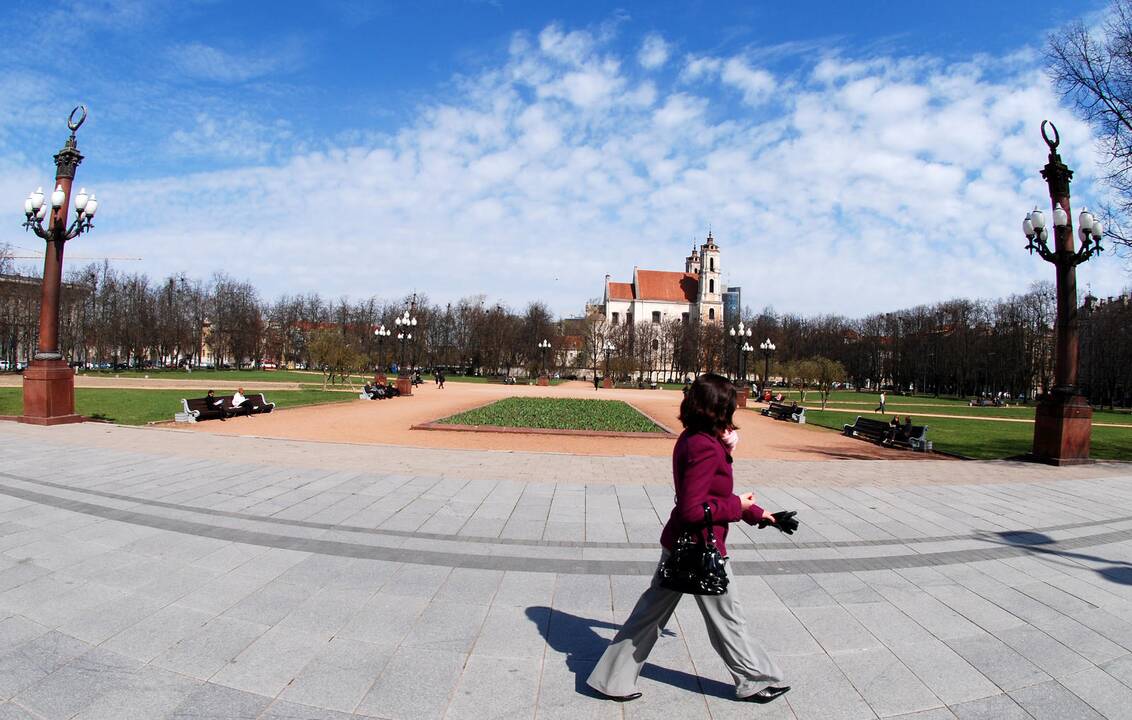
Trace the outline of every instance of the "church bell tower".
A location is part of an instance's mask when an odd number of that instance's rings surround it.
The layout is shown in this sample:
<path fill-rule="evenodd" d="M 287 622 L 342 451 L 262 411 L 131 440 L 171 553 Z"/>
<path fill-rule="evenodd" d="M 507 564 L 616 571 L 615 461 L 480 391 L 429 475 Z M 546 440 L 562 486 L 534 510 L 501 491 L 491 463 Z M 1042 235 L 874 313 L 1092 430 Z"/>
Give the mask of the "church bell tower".
<path fill-rule="evenodd" d="M 704 322 L 722 323 L 723 315 L 723 305 L 722 301 L 723 289 L 721 281 L 720 251 L 710 230 L 705 242 L 701 247 L 699 262 L 700 273 L 698 298 L 700 319 Z"/>

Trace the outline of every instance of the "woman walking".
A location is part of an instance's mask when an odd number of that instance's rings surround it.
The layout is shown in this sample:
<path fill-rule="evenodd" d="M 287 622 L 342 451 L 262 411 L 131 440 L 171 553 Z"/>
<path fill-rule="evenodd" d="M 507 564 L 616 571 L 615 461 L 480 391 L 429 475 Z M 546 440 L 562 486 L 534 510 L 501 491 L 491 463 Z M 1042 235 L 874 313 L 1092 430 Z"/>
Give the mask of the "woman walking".
<path fill-rule="evenodd" d="M 675 506 L 661 536 L 661 567 L 665 563 L 683 529 L 704 524 L 704 503 L 709 505 L 713 527 L 701 530 L 705 539 L 712 530 L 720 553 L 726 558 L 725 542 L 729 523 L 741 520 L 764 527 L 774 523 L 784 532 L 792 533 L 797 526 L 792 513 L 767 514 L 756 504 L 753 492 L 735 496 L 730 453 L 738 439 L 732 419 L 736 406 L 736 390 L 730 381 L 716 374 L 701 375 L 689 388 L 680 407 L 680 420 L 684 428 L 673 450 L 673 478 L 676 492 Z M 590 675 L 586 683 L 609 699 L 623 702 L 640 698 L 636 685 L 642 667 L 684 593 L 662 587 L 658 572 Z M 766 704 L 791 689 L 782 685 L 783 673 L 764 649 L 749 635 L 745 616 L 732 588 L 719 595 L 694 595 L 707 626 L 709 640 L 730 671 L 736 684 L 736 699 Z"/>

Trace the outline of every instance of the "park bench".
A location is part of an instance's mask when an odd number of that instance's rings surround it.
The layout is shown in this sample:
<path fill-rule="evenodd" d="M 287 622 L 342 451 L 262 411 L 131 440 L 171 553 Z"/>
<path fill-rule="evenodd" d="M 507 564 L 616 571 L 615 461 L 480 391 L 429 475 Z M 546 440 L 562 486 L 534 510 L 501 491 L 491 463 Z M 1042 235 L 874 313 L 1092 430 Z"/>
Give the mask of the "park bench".
<path fill-rule="evenodd" d="M 183 412 L 175 414 L 175 421 L 180 422 L 193 422 L 230 416 L 270 413 L 275 408 L 275 403 L 266 401 L 264 394 L 249 394 L 239 407 L 232 408 L 232 395 L 216 396 L 211 400 L 206 397 L 187 399 L 182 399 Z M 222 401 L 222 409 L 212 404 L 216 399 Z"/>
<path fill-rule="evenodd" d="M 765 416 L 780 420 L 790 420 L 801 424 L 805 424 L 805 408 L 800 406 L 787 405 L 782 403 L 771 402 L 768 407 L 760 412 Z"/>
<path fill-rule="evenodd" d="M 887 422 L 858 416 L 852 425 L 846 424 L 843 428 L 843 434 L 852 437 L 858 437 L 879 443 L 887 439 L 891 431 L 891 425 Z M 916 426 L 912 425 L 908 438 L 899 438 L 890 444 L 894 447 L 904 447 L 920 451 L 927 451 L 932 449 L 931 444 L 926 438 L 928 426 Z"/>
<path fill-rule="evenodd" d="M 858 437 L 876 442 L 880 442 L 887 437 L 890 427 L 890 423 L 880 420 L 875 420 L 858 416 L 853 424 L 846 424 L 843 428 L 843 434 L 850 437 Z"/>

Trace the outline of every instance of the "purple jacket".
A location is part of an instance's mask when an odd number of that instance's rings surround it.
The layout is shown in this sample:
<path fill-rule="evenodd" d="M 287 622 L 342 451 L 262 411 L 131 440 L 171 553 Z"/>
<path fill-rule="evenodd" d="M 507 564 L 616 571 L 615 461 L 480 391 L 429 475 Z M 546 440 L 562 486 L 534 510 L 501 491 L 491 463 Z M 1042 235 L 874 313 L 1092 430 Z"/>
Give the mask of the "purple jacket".
<path fill-rule="evenodd" d="M 675 489 L 675 506 L 663 530 L 660 543 L 671 551 L 682 528 L 688 524 L 702 523 L 704 516 L 702 506 L 705 501 L 710 505 L 717 544 L 721 555 L 728 555 L 725 544 L 729 523 L 741 520 L 753 523 L 763 516 L 763 510 L 756 505 L 743 513 L 740 499 L 734 492 L 734 486 L 731 457 L 720 440 L 712 435 L 685 430 L 677 440 L 673 453 L 673 477 Z M 706 527 L 704 533 L 705 540 L 708 533 Z"/>

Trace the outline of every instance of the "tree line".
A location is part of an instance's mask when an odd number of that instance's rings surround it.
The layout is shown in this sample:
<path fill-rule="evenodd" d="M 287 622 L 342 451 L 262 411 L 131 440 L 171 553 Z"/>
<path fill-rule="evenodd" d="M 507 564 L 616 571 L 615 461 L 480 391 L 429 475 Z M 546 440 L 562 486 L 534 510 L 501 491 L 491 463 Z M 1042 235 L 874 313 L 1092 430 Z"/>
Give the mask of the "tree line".
<path fill-rule="evenodd" d="M 1025 293 L 991 301 L 958 299 L 853 318 L 836 315 L 806 316 L 747 308 L 728 325 L 674 321 L 612 325 L 596 312 L 578 318 L 556 319 L 543 302 L 533 301 L 518 309 L 477 294 L 452 303 L 433 303 L 424 295 L 356 300 L 309 294 L 263 299 L 252 283 L 217 272 L 205 281 L 176 274 L 155 281 L 143 273 L 121 272 L 104 262 L 68 271 L 62 301 L 60 336 L 62 352 L 74 362 L 92 365 L 200 366 L 207 359 L 218 366 L 249 367 L 268 361 L 285 366 L 325 369 L 336 374 L 402 365 L 485 375 L 537 374 L 544 371 L 590 378 L 607 374 L 626 382 L 679 382 L 708 370 L 762 384 L 771 381 L 803 387 L 828 387 L 843 383 L 860 388 L 889 387 L 908 392 L 963 396 L 1004 393 L 1029 399 L 1053 380 L 1054 291 L 1050 283 L 1037 284 Z M 1096 403 L 1128 403 L 1132 363 L 1131 312 L 1126 301 L 1101 303 L 1082 311 L 1081 382 Z M 34 351 L 38 321 L 39 283 L 32 269 L 19 274 L 0 252 L 2 307 L 0 314 L 0 358 L 12 364 L 26 361 Z M 740 319 L 753 332 L 736 343 L 728 331 Z M 403 328 L 395 323 L 407 310 L 417 324 Z M 766 356 L 758 346 L 768 338 L 776 348 Z M 551 346 L 546 352 L 538 346 L 545 339 Z"/>

